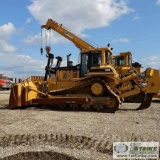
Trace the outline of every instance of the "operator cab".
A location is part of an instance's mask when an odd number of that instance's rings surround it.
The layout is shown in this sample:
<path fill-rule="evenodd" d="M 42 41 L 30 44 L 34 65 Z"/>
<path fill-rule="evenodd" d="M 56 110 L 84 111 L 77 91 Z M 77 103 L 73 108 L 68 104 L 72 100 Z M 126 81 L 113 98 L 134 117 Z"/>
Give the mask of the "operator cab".
<path fill-rule="evenodd" d="M 67 55 L 67 66 L 63 67 L 60 67 L 60 65 L 62 61 L 62 57 L 56 57 L 57 61 L 57 62 L 56 66 L 49 69 L 48 68 L 49 73 L 49 77 L 53 77 L 51 75 L 57 76 L 57 73 L 67 74 L 67 76 L 62 76 L 64 77 L 80 78 L 85 77 L 87 73 L 97 73 L 104 72 L 102 73 L 110 72 L 113 70 L 110 68 L 112 59 L 112 52 L 107 48 L 97 48 L 97 49 L 86 51 L 81 52 L 81 60 L 80 64 L 74 65 L 73 66 L 73 61 L 70 61 L 70 58 L 71 54 Z"/>
<path fill-rule="evenodd" d="M 109 49 L 103 48 L 105 49 L 100 48 L 102 49 L 97 49 L 86 52 L 82 52 L 81 55 L 81 77 L 83 77 L 89 72 L 96 71 L 94 72 L 98 71 L 97 72 L 101 70 L 102 68 L 104 71 L 105 66 L 109 64 L 111 64 L 112 57 L 112 53 Z"/>
<path fill-rule="evenodd" d="M 132 66 L 132 54 L 129 52 L 121 52 L 120 55 L 114 56 L 113 55 L 112 63 L 113 65 L 118 66 L 123 66 L 127 67 L 128 66 Z"/>

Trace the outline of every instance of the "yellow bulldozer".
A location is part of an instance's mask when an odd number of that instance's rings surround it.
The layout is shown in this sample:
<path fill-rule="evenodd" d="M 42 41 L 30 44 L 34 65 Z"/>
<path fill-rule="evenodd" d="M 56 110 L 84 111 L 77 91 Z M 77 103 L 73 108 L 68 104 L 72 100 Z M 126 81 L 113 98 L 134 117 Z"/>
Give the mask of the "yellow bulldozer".
<path fill-rule="evenodd" d="M 142 71 L 142 65 L 140 63 L 136 62 L 133 63 L 132 60 L 132 54 L 129 50 L 128 52 L 122 52 L 118 55 L 113 55 L 112 58 L 112 63 L 115 67 L 115 68 L 119 74 L 123 76 L 127 76 L 131 74 L 132 73 L 141 73 Z"/>
<path fill-rule="evenodd" d="M 133 73 L 137 73 L 137 74 L 142 72 L 142 68 L 143 68 L 141 64 L 138 62 L 134 62 L 133 64 L 132 59 L 132 53 L 128 51 L 129 52 L 122 52 L 118 55 L 114 56 L 112 56 L 112 61 L 114 66 L 116 70 L 120 75 L 122 77 L 127 76 Z M 130 97 L 125 98 L 125 101 L 128 102 L 139 102 L 143 101 L 143 100 L 145 96 L 146 95 L 142 92 L 138 94 Z M 155 96 L 154 94 L 154 98 L 160 98 L 160 92 L 156 94 Z"/>
<path fill-rule="evenodd" d="M 118 55 L 113 55 L 112 58 L 112 63 L 114 66 L 116 70 L 120 75 L 120 77 L 124 77 L 133 74 L 131 73 L 135 73 L 137 74 L 142 72 L 142 65 L 138 62 L 134 62 L 133 64 L 132 59 L 132 54 L 129 50 L 128 52 L 122 52 Z M 126 102 L 137 103 L 141 103 L 145 97 L 145 93 L 143 92 L 141 92 L 136 95 L 132 95 L 128 97 L 125 97 L 124 100 Z"/>
<path fill-rule="evenodd" d="M 111 54 L 109 58 L 111 59 L 109 61 L 111 66 L 112 64 L 116 70 L 120 76 L 120 77 L 124 77 L 129 75 L 133 73 L 138 73 L 142 72 L 142 69 L 141 64 L 137 63 L 139 62 L 132 63 L 132 56 L 131 52 L 127 51 L 129 52 L 123 52 L 118 55 L 114 56 L 116 55 Z M 81 38 L 74 34 L 70 31 L 62 26 L 62 24 L 60 25 L 56 22 L 52 20 L 48 20 L 47 25 L 43 25 L 40 27 L 45 28 L 48 30 L 52 29 L 63 36 L 64 37 L 71 41 L 74 45 L 82 51 L 90 49 L 94 50 L 97 48 L 85 41 Z M 125 101 L 128 102 L 142 102 L 144 98 L 145 94 L 142 92 L 141 92 L 136 95 L 133 95 L 129 97 L 124 98 Z M 110 45 L 111 44 L 108 44 L 108 48 Z M 98 59 L 100 59 L 99 56 Z M 112 51 L 112 48 L 111 49 Z"/>
<path fill-rule="evenodd" d="M 110 65 L 113 65 L 120 77 L 124 77 L 132 74 L 133 73 L 141 73 L 143 68 L 141 64 L 138 62 L 132 62 L 132 53 L 129 51 L 125 52 L 122 52 L 118 55 L 110 55 Z M 63 28 L 61 23 L 59 26 L 59 24 L 51 19 L 49 19 L 46 25 L 42 25 L 41 28 L 45 28 L 48 30 L 52 29 L 63 36 L 64 37 L 71 41 L 76 47 L 80 49 L 80 51 L 84 50 L 93 49 L 97 48 L 82 39 L 67 29 Z M 129 96 L 124 98 L 125 102 L 142 102 L 145 97 L 145 93 L 143 92 L 137 93 L 139 94 Z M 155 98 L 160 98 L 160 91 L 158 94 L 154 95 Z M 108 48 L 110 45 L 111 44 L 108 44 Z M 111 49 L 112 51 L 112 48 Z M 68 56 L 67 57 L 68 59 Z"/>
<path fill-rule="evenodd" d="M 48 19 L 47 23 L 40 28 L 51 29 L 57 31 L 64 36 L 69 39 L 81 50 L 80 55 L 81 55 L 79 64 L 75 65 L 69 59 L 70 55 L 68 55 L 67 61 L 67 65 L 61 68 L 60 63 L 62 59 L 59 55 L 57 58 L 57 63 L 56 67 L 46 66 L 46 75 L 43 79 L 43 77 L 33 76 L 25 80 L 18 84 L 14 84 L 11 89 L 11 91 L 8 108 L 27 107 L 41 105 L 50 106 L 61 105 L 66 106 L 77 107 L 81 107 L 86 110 L 92 108 L 97 110 L 115 112 L 120 106 L 124 98 L 136 95 L 142 91 L 145 95 L 143 101 L 139 107 L 137 108 L 138 110 L 147 108 L 150 106 L 152 98 L 155 94 L 157 94 L 160 88 L 160 71 L 152 68 L 148 68 L 143 72 L 138 74 L 136 73 L 123 77 L 118 73 L 112 63 L 112 59 L 113 53 L 109 46 L 100 48 L 96 48 L 81 39 L 64 28 L 59 24 L 51 19 Z"/>

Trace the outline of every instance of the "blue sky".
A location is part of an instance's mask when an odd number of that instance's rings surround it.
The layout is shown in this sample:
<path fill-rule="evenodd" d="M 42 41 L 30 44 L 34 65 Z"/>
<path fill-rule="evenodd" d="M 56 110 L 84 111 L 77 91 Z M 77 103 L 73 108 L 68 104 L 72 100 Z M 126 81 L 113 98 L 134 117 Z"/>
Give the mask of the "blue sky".
<path fill-rule="evenodd" d="M 144 68 L 149 67 L 160 69 L 160 19 L 159 21 L 160 13 L 160 0 L 83 0 L 44 0 L 46 1 L 38 0 L 0 0 L 0 73 L 9 75 L 10 77 L 25 78 L 31 75 L 44 75 L 44 70 L 47 60 L 44 53 L 43 55 L 40 54 L 41 40 L 41 31 L 40 26 L 46 23 L 47 19 L 51 18 L 64 26 L 93 45 L 99 46 L 105 46 L 110 43 L 115 55 L 125 51 L 131 51 L 133 56 L 133 60 L 142 63 Z M 51 46 L 51 50 L 55 57 L 59 55 L 63 57 L 63 61 L 62 65 L 66 65 L 66 55 L 72 53 L 71 59 L 74 61 L 74 64 L 78 63 L 78 57 L 79 51 L 72 43 L 53 31 L 49 32 L 43 31 L 43 48 L 47 45 Z"/>

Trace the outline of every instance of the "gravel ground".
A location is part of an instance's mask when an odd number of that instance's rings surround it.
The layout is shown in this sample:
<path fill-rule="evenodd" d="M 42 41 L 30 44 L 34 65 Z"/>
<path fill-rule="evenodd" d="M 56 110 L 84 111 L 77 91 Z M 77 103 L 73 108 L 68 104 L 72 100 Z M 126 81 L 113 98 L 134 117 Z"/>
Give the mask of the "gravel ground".
<path fill-rule="evenodd" d="M 84 159 L 95 160 L 112 159 L 112 146 L 113 142 L 122 141 L 128 142 L 133 141 L 139 141 L 148 142 L 153 141 L 160 142 L 160 100 L 156 99 L 153 101 L 151 107 L 145 110 L 138 111 L 134 110 L 140 105 L 137 103 L 124 103 L 121 108 L 115 113 L 101 113 L 97 112 L 75 111 L 69 111 L 43 109 L 31 108 L 23 110 L 10 110 L 5 107 L 8 103 L 9 91 L 0 91 L 0 158 L 5 159 L 24 159 L 25 156 L 28 159 L 57 159 L 55 160 L 78 159 L 82 160 Z"/>

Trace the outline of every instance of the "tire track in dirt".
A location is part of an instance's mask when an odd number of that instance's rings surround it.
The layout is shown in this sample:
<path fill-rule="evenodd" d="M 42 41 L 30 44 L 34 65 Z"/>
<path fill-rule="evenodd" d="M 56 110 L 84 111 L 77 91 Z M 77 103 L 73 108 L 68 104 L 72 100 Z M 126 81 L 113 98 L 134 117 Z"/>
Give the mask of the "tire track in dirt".
<path fill-rule="evenodd" d="M 99 140 L 93 139 L 89 137 L 83 136 L 75 136 L 66 134 L 58 133 L 55 133 L 51 134 L 41 134 L 33 135 L 29 134 L 17 135 L 12 135 L 12 134 L 1 138 L 0 141 L 0 150 L 3 150 L 3 152 L 9 147 L 17 148 L 22 146 L 23 148 L 27 147 L 40 146 L 48 146 L 53 147 L 55 146 L 61 148 L 65 148 L 81 150 L 89 150 L 98 152 L 104 154 L 112 155 L 112 151 L 113 143 L 114 141 L 121 142 L 140 141 L 144 141 L 141 137 L 134 134 L 133 135 L 132 133 L 130 137 L 122 137 L 111 135 L 105 135 Z M 33 157 L 37 154 L 41 154 L 45 156 L 49 156 L 50 154 L 51 158 L 55 153 L 51 151 L 46 152 L 42 153 L 44 151 L 39 152 L 35 152 L 35 154 L 33 150 Z M 17 156 L 22 156 L 24 155 L 27 156 L 30 152 L 28 153 L 22 153 L 24 154 L 19 155 L 17 154 Z M 68 158 L 72 158 L 74 159 L 76 157 L 72 157 L 68 156 Z M 14 154 L 12 158 L 17 157 Z M 3 154 L 0 158 L 4 158 Z M 64 157 L 67 155 L 59 155 Z"/>
<path fill-rule="evenodd" d="M 33 135 L 29 134 L 25 135 L 9 135 L 0 139 L 0 147 L 5 148 L 10 146 L 14 147 L 19 146 L 23 146 L 27 145 L 28 146 L 32 146 L 37 145 L 35 146 L 42 145 L 56 146 L 70 148 L 75 148 L 80 150 L 83 149 L 90 149 L 95 150 L 99 152 L 105 153 L 109 153 L 111 151 L 109 150 L 105 150 L 104 146 L 101 145 L 106 142 L 96 140 L 89 137 L 81 136 L 76 136 L 59 133 L 55 133 L 53 134 L 43 134 Z"/>

